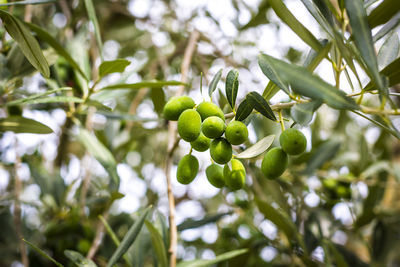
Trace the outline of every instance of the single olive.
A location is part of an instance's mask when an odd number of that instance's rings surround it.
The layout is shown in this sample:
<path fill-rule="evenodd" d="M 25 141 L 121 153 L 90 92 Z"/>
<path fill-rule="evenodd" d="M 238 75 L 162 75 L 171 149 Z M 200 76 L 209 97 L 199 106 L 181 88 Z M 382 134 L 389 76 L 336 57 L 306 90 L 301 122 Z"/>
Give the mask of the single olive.
<path fill-rule="evenodd" d="M 201 118 L 198 112 L 192 109 L 187 109 L 179 116 L 178 123 L 178 132 L 182 139 L 188 142 L 190 142 L 194 141 L 199 137 L 201 129 Z"/>
<path fill-rule="evenodd" d="M 177 97 L 172 97 L 165 105 L 163 110 L 164 118 L 168 120 L 172 120 L 174 121 L 178 120 L 178 119 L 182 112 L 186 110 L 187 109 L 192 109 L 195 105 L 195 103 L 193 99 L 187 96 L 175 96 Z"/>
<path fill-rule="evenodd" d="M 225 132 L 225 136 L 228 141 L 233 145 L 239 145 L 245 142 L 248 138 L 248 131 L 247 127 L 243 122 L 239 121 L 231 121 L 226 128 Z"/>
<path fill-rule="evenodd" d="M 199 104 L 196 109 L 199 113 L 203 121 L 207 118 L 212 116 L 216 116 L 221 118 L 224 122 L 225 121 L 225 117 L 223 112 L 218 106 L 211 102 L 203 102 Z"/>
<path fill-rule="evenodd" d="M 201 152 L 203 152 L 209 149 L 211 141 L 208 137 L 207 137 L 201 132 L 197 139 L 196 140 L 191 142 L 191 145 L 194 150 Z"/>
<path fill-rule="evenodd" d="M 220 164 L 224 164 L 230 161 L 232 157 L 232 147 L 230 143 L 224 138 L 219 138 L 215 139 L 211 142 L 210 149 L 210 154 L 212 158 L 216 163 Z"/>
<path fill-rule="evenodd" d="M 208 180 L 214 187 L 221 188 L 225 185 L 224 177 L 223 172 L 223 168 L 220 166 L 214 163 L 213 163 L 206 168 L 206 176 Z"/>
<path fill-rule="evenodd" d="M 236 159 L 232 159 L 230 163 L 231 164 L 225 164 L 224 169 L 224 174 L 225 184 L 232 190 L 237 190 L 243 188 L 243 187 L 245 183 L 246 173 L 245 169 L 243 165 L 240 161 Z"/>
<path fill-rule="evenodd" d="M 182 184 L 188 184 L 193 181 L 197 174 L 199 169 L 199 163 L 196 157 L 192 155 L 188 154 L 189 155 L 186 155 L 179 161 L 177 169 L 177 180 Z"/>
<path fill-rule="evenodd" d="M 203 121 L 202 126 L 202 131 L 206 137 L 213 139 L 220 137 L 221 137 L 224 132 L 225 128 L 225 124 L 223 120 L 219 117 L 215 116 L 210 116 Z"/>
<path fill-rule="evenodd" d="M 279 147 L 275 147 L 268 151 L 265 155 L 262 162 L 261 169 L 263 173 L 267 178 L 272 179 L 281 176 L 287 167 L 288 163 L 288 157 L 286 153 Z"/>
<path fill-rule="evenodd" d="M 305 137 L 302 132 L 296 129 L 291 128 L 282 132 L 280 136 L 280 144 L 282 148 L 287 154 L 292 155 L 298 155 L 304 152 L 306 148 L 307 142 L 306 138 Z"/>

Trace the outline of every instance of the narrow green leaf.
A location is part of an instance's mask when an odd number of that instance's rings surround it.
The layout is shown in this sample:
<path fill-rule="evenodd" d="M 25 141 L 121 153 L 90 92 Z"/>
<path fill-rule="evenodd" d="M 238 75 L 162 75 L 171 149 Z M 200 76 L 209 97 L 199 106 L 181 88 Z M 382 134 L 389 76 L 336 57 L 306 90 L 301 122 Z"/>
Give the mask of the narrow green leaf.
<path fill-rule="evenodd" d="M 0 132 L 13 131 L 11 132 L 18 133 L 27 133 L 44 134 L 48 134 L 53 133 L 53 130 L 47 126 L 37 121 L 30 119 L 18 116 L 11 116 L 9 117 L 0 119 Z"/>
<path fill-rule="evenodd" d="M 386 34 L 395 29 L 400 23 L 400 13 L 395 16 L 378 31 L 373 37 L 373 41 L 375 42 L 382 38 L 382 37 L 386 36 Z"/>
<path fill-rule="evenodd" d="M 399 42 L 399 38 L 396 32 L 393 32 L 385 41 L 380 49 L 378 53 L 378 64 L 380 69 L 384 68 L 394 60 L 396 59 L 399 53 L 400 44 Z"/>
<path fill-rule="evenodd" d="M 50 256 L 44 251 L 32 243 L 24 239 L 21 239 L 26 243 L 34 250 L 42 256 L 47 259 L 54 263 L 56 265 L 60 267 L 64 267 L 63 266 L 62 264 L 58 262 Z"/>
<path fill-rule="evenodd" d="M 259 5 L 258 9 L 254 14 L 247 24 L 246 24 L 240 28 L 241 31 L 245 30 L 249 28 L 256 27 L 260 25 L 267 24 L 269 21 L 267 17 L 267 11 L 269 10 L 270 6 L 269 1 L 267 0 L 263 0 Z"/>
<path fill-rule="evenodd" d="M 400 134 L 396 129 L 392 129 L 385 125 L 365 115 L 360 112 L 355 111 L 351 111 L 358 115 L 368 120 L 379 127 L 391 134 L 398 139 L 400 139 Z"/>
<path fill-rule="evenodd" d="M 75 60 L 69 54 L 64 47 L 62 47 L 60 43 L 46 31 L 38 26 L 34 24 L 30 23 L 26 23 L 27 26 L 34 32 L 35 32 L 38 38 L 47 43 L 61 56 L 65 58 L 72 67 L 76 70 L 87 80 L 88 80 L 87 76 L 86 75 L 82 70 Z"/>
<path fill-rule="evenodd" d="M 166 102 L 165 98 L 165 94 L 164 90 L 161 90 L 161 88 L 152 88 L 150 92 L 150 96 L 153 103 L 154 108 L 157 113 L 161 113 L 163 110 L 164 105 L 165 107 Z"/>
<path fill-rule="evenodd" d="M 88 16 L 94 27 L 94 31 L 97 43 L 99 50 L 100 57 L 103 59 L 102 50 L 103 50 L 103 46 L 101 36 L 100 29 L 96 15 L 95 9 L 92 0 L 84 0 L 85 5 L 88 15 Z"/>
<path fill-rule="evenodd" d="M 279 18 L 293 30 L 302 40 L 315 50 L 318 51 L 322 48 L 319 42 L 309 30 L 298 21 L 285 5 L 282 0 L 269 0 L 269 3 Z"/>
<path fill-rule="evenodd" d="M 397 0 L 385 0 L 377 6 L 374 10 L 372 10 L 368 17 L 368 22 L 371 28 L 375 28 L 377 26 L 385 23 L 388 21 L 395 15 L 400 11 L 400 2 Z"/>
<path fill-rule="evenodd" d="M 142 81 L 144 82 L 140 82 L 131 84 L 117 84 L 108 86 L 101 89 L 99 90 L 105 90 L 124 89 L 136 89 L 134 90 L 145 88 L 160 88 L 164 86 L 170 86 L 187 85 L 187 84 L 177 81 Z"/>
<path fill-rule="evenodd" d="M 319 168 L 326 162 L 332 159 L 336 154 L 339 150 L 341 144 L 339 141 L 329 140 L 319 146 L 313 153 L 310 158 L 307 164 L 307 166 L 304 172 L 306 174 L 312 174 L 314 170 Z"/>
<path fill-rule="evenodd" d="M 61 87 L 63 88 L 58 88 L 51 90 L 46 91 L 42 93 L 39 93 L 35 94 L 22 98 L 14 100 L 11 101 L 6 103 L 5 106 L 17 105 L 25 103 L 30 101 L 36 99 L 47 96 L 54 93 L 61 91 L 68 91 L 73 89 L 70 87 Z"/>
<path fill-rule="evenodd" d="M 85 146 L 89 153 L 99 161 L 107 171 L 111 177 L 111 181 L 110 186 L 114 189 L 118 188 L 119 184 L 119 178 L 116 167 L 117 165 L 113 155 L 95 136 L 84 129 L 80 129 L 78 136 L 79 141 Z"/>
<path fill-rule="evenodd" d="M 252 158 L 257 156 L 261 154 L 267 150 L 272 144 L 274 140 L 275 136 L 276 135 L 270 135 L 263 138 L 256 143 L 252 146 L 248 148 L 239 154 L 234 157 L 239 158 Z"/>
<path fill-rule="evenodd" d="M 222 74 L 222 69 L 220 69 L 214 76 L 211 82 L 210 83 L 208 93 L 211 98 L 212 94 L 216 89 L 219 81 L 220 81 Z"/>
<path fill-rule="evenodd" d="M 299 103 L 295 105 L 291 108 L 291 116 L 295 122 L 303 126 L 307 126 L 311 121 L 313 117 L 315 110 L 316 110 L 321 106 L 322 102 L 323 101 L 317 100 L 315 100 L 308 103 Z"/>
<path fill-rule="evenodd" d="M 65 250 L 64 253 L 65 256 L 69 259 L 76 265 L 79 267 L 97 267 L 97 265 L 91 260 L 86 258 L 78 252 L 77 251 L 69 250 Z"/>
<path fill-rule="evenodd" d="M 271 120 L 276 121 L 276 119 L 275 115 L 270 107 L 268 103 L 261 95 L 254 91 L 252 92 L 251 92 L 246 95 L 246 99 L 250 105 L 264 116 Z"/>
<path fill-rule="evenodd" d="M 281 80 L 274 66 L 270 61 L 269 63 L 269 58 L 265 57 L 265 60 L 259 60 L 258 62 L 261 69 L 265 76 L 267 77 L 274 83 L 287 94 L 290 95 L 290 91 L 288 85 Z"/>
<path fill-rule="evenodd" d="M 227 74 L 226 81 L 226 85 L 225 89 L 226 95 L 228 102 L 233 110 L 235 109 L 235 104 L 238 91 L 239 82 L 238 79 L 239 72 L 236 70 L 232 70 Z"/>
<path fill-rule="evenodd" d="M 146 220 L 145 219 L 145 223 L 147 228 L 150 233 L 150 237 L 152 242 L 153 247 L 157 256 L 159 266 L 163 267 L 167 267 L 168 266 L 168 262 L 167 255 L 163 240 L 161 235 L 156 228 L 152 223 Z"/>
<path fill-rule="evenodd" d="M 121 257 L 129 248 L 134 242 L 140 231 L 148 214 L 151 209 L 151 205 L 150 207 L 146 208 L 135 222 L 130 228 L 125 236 L 121 242 L 120 246 L 117 249 L 113 254 L 110 260 L 107 264 L 107 267 L 112 267 Z"/>
<path fill-rule="evenodd" d="M 377 61 L 370 28 L 368 24 L 367 15 L 363 5 L 362 1 L 358 0 L 345 0 L 345 5 L 347 13 L 349 17 L 350 26 L 352 27 L 352 34 L 355 44 L 357 48 L 360 53 L 360 55 L 368 69 L 367 73 L 368 72 L 371 79 L 377 86 L 381 94 L 386 95 L 388 94 L 387 89 L 384 88 L 383 82 L 379 73 Z"/>
<path fill-rule="evenodd" d="M 49 66 L 36 39 L 32 35 L 26 27 L 23 22 L 18 19 L 9 13 L 5 11 L 0 9 L 0 17 L 3 21 L 5 27 L 7 31 L 10 35 L 18 44 L 21 50 L 30 63 L 40 72 L 43 76 L 49 78 L 50 74 Z"/>
<path fill-rule="evenodd" d="M 188 229 L 198 228 L 207 224 L 216 222 L 222 218 L 223 217 L 232 213 L 233 212 L 226 212 L 224 213 L 210 214 L 205 216 L 204 218 L 197 220 L 192 219 L 190 218 L 186 220 L 179 225 L 177 226 L 177 230 L 180 231 L 182 231 Z"/>
<path fill-rule="evenodd" d="M 32 5 L 43 4 L 55 2 L 58 0 L 26 0 L 24 1 L 19 1 L 15 2 L 5 3 L 0 4 L 0 8 L 2 6 L 9 6 L 26 5 Z"/>
<path fill-rule="evenodd" d="M 243 254 L 247 253 L 248 249 L 237 249 L 239 250 L 235 250 L 216 256 L 215 259 L 207 260 L 197 260 L 180 262 L 177 266 L 178 267 L 207 267 L 217 263 L 225 261 Z"/>
<path fill-rule="evenodd" d="M 265 62 L 261 64 L 272 64 L 279 74 L 282 81 L 286 82 L 291 85 L 292 89 L 299 94 L 314 99 L 323 101 L 330 106 L 337 109 L 359 109 L 354 100 L 346 96 L 344 92 L 339 90 L 326 82 L 319 77 L 309 72 L 306 68 L 287 63 L 264 54 L 259 56 L 259 62 Z"/>
<path fill-rule="evenodd" d="M 114 59 L 116 60 L 108 61 L 103 61 L 99 67 L 99 76 L 102 77 L 109 74 L 118 72 L 119 73 L 123 72 L 127 66 L 131 64 L 131 62 L 125 59 Z"/>
<path fill-rule="evenodd" d="M 253 109 L 252 105 L 246 100 L 246 97 L 240 104 L 236 112 L 235 116 L 235 120 L 239 121 L 243 121 L 244 120 L 252 113 Z"/>
<path fill-rule="evenodd" d="M 97 110 L 106 111 L 112 111 L 112 108 L 109 107 L 96 100 L 91 99 L 87 99 L 85 103 L 87 106 L 91 106 L 96 107 Z"/>
<path fill-rule="evenodd" d="M 43 97 L 31 99 L 30 100 L 24 99 L 20 99 L 13 101 L 10 102 L 6 104 L 7 106 L 18 105 L 29 105 L 34 104 L 53 103 L 71 103 L 69 102 L 76 103 L 80 103 L 84 102 L 83 99 L 77 98 L 79 97 L 67 96 L 51 96 L 49 97 Z"/>

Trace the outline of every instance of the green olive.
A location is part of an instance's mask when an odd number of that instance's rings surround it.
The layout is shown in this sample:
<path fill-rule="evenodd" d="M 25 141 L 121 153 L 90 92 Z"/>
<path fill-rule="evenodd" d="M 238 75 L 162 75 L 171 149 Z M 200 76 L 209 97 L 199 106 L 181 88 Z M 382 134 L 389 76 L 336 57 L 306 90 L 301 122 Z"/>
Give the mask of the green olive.
<path fill-rule="evenodd" d="M 304 152 L 306 148 L 307 142 L 306 138 L 305 137 L 302 132 L 296 129 L 291 128 L 282 132 L 280 136 L 280 144 L 282 148 L 287 154 L 292 155 L 298 155 Z"/>
<path fill-rule="evenodd" d="M 173 97 L 168 101 L 164 107 L 163 111 L 164 117 L 165 119 L 170 120 L 176 121 L 184 110 L 188 109 L 192 109 L 195 105 L 195 103 L 192 98 L 191 98 L 187 96 L 176 96 L 178 97 Z"/>
<path fill-rule="evenodd" d="M 211 140 L 202 133 L 200 133 L 200 134 L 196 140 L 191 142 L 191 145 L 194 150 L 201 152 L 203 152 L 209 149 L 211 141 Z"/>
<path fill-rule="evenodd" d="M 206 176 L 208 180 L 214 187 L 221 188 L 225 185 L 224 177 L 223 172 L 223 168 L 220 166 L 214 163 L 213 163 L 206 168 Z"/>
<path fill-rule="evenodd" d="M 211 102 L 203 102 L 199 104 L 196 109 L 199 113 L 203 121 L 207 118 L 212 116 L 216 116 L 221 118 L 224 122 L 225 121 L 225 117 L 223 112 L 218 106 Z"/>
<path fill-rule="evenodd" d="M 214 139 L 211 143 L 210 148 L 210 154 L 212 158 L 216 163 L 220 164 L 224 164 L 230 161 L 232 157 L 232 147 L 230 143 L 225 139 L 221 137 L 221 138 Z"/>
<path fill-rule="evenodd" d="M 226 128 L 225 132 L 225 136 L 228 141 L 233 145 L 239 145 L 245 142 L 248 138 L 248 131 L 247 127 L 243 122 L 237 121 L 231 121 Z"/>
<path fill-rule="evenodd" d="M 288 163 L 288 157 L 286 153 L 279 147 L 275 147 L 268 151 L 265 155 L 262 162 L 261 169 L 263 173 L 267 178 L 272 179 L 281 176 L 287 167 Z"/>
<path fill-rule="evenodd" d="M 202 131 L 206 137 L 213 139 L 220 137 L 221 137 L 224 132 L 225 128 L 225 124 L 223 120 L 219 117 L 215 116 L 210 116 L 203 121 L 202 126 Z"/>
<path fill-rule="evenodd" d="M 188 142 L 190 142 L 194 141 L 199 137 L 201 129 L 201 118 L 198 112 L 192 109 L 187 109 L 179 116 L 178 123 L 178 132 L 182 139 Z"/>
<path fill-rule="evenodd" d="M 177 180 L 182 184 L 188 184 L 192 182 L 196 176 L 198 172 L 199 168 L 199 163 L 196 157 L 190 154 L 186 155 L 179 161 L 177 169 Z"/>
<path fill-rule="evenodd" d="M 231 167 L 230 168 L 229 164 L 225 164 L 223 171 L 224 173 L 225 184 L 232 190 L 237 190 L 243 188 L 243 187 L 245 183 L 246 173 L 245 169 L 243 165 L 240 161 L 236 159 L 232 159 L 230 163 Z"/>

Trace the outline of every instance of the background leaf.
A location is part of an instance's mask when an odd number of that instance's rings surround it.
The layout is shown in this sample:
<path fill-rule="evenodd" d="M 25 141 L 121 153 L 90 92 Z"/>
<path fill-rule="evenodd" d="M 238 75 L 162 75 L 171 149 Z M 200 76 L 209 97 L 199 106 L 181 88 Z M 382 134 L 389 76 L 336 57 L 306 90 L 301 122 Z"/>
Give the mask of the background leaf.
<path fill-rule="evenodd" d="M 181 82 L 175 81 L 142 81 L 144 82 L 140 82 L 131 84 L 116 84 L 105 87 L 100 90 L 104 90 L 123 89 L 133 89 L 135 90 L 145 88 L 160 88 L 164 86 L 169 86 L 188 85 L 186 84 Z"/>
<path fill-rule="evenodd" d="M 1 3 L 0 6 L 10 6 L 27 5 L 32 5 L 43 4 L 55 2 L 58 0 L 23 0 L 25 1 L 21 1 L 6 3 Z"/>
<path fill-rule="evenodd" d="M 272 144 L 275 138 L 275 135 L 270 135 L 263 138 L 256 143 L 252 146 L 248 148 L 234 157 L 238 158 L 252 158 L 257 156 L 261 154 L 267 150 Z"/>
<path fill-rule="evenodd" d="M 32 243 L 24 239 L 23 240 L 24 242 L 28 244 L 31 248 L 37 252 L 42 256 L 52 262 L 56 265 L 60 267 L 63 267 L 63 265 L 55 260 L 55 259 L 50 256 L 44 251 Z"/>
<path fill-rule="evenodd" d="M 30 119 L 18 116 L 11 116 L 9 117 L 0 119 L 0 132 L 13 131 L 11 132 L 18 133 L 27 133 L 44 134 L 48 134 L 53 133 L 53 130 L 47 126 L 37 121 Z"/>
<path fill-rule="evenodd" d="M 45 77 L 49 77 L 50 73 L 49 66 L 43 54 L 37 41 L 21 21 L 9 13 L 5 11 L 0 9 L 0 16 L 3 21 L 5 27 L 7 31 L 10 35 L 18 44 L 21 50 L 30 63 Z"/>
<path fill-rule="evenodd" d="M 99 24 L 96 15 L 95 8 L 93 4 L 92 0 L 84 0 L 85 6 L 90 20 L 93 24 L 94 28 L 94 32 L 99 50 L 100 57 L 103 59 L 102 52 L 103 54 L 103 45 L 100 30 Z"/>
<path fill-rule="evenodd" d="M 377 26 L 385 23 L 400 11 L 400 2 L 396 0 L 384 0 L 373 10 L 371 12 L 368 17 L 368 22 L 371 28 L 375 28 Z"/>
<path fill-rule="evenodd" d="M 235 250 L 228 252 L 224 253 L 215 257 L 215 259 L 209 260 L 197 260 L 180 262 L 177 266 L 178 267 L 205 267 L 210 266 L 217 263 L 225 261 L 232 258 L 236 257 L 245 253 L 249 250 L 247 249 L 237 249 L 239 250 Z"/>
<path fill-rule="evenodd" d="M 116 60 L 108 61 L 103 61 L 99 67 L 99 76 L 102 77 L 109 74 L 118 72 L 119 73 L 124 71 L 127 66 L 131 64 L 131 62 L 125 59 L 114 59 Z"/>
<path fill-rule="evenodd" d="M 233 110 L 235 109 L 235 104 L 238 91 L 239 82 L 238 79 L 239 72 L 236 70 L 232 70 L 227 74 L 226 81 L 226 85 L 225 89 L 226 95 L 228 102 Z"/>
<path fill-rule="evenodd" d="M 304 172 L 306 174 L 311 175 L 314 170 L 319 168 L 326 162 L 334 158 L 335 156 L 339 150 L 341 143 L 338 141 L 332 140 L 328 140 L 320 145 L 318 148 L 316 148 L 309 160 L 307 164 L 307 166 Z"/>
<path fill-rule="evenodd" d="M 307 126 L 311 121 L 313 117 L 315 111 L 321 106 L 322 102 L 323 101 L 317 100 L 316 100 L 306 103 L 298 103 L 294 105 L 291 109 L 290 113 L 293 120 L 297 123 L 303 126 Z"/>
<path fill-rule="evenodd" d="M 379 69 L 382 69 L 392 62 L 396 59 L 399 53 L 400 44 L 399 42 L 399 38 L 397 34 L 398 33 L 393 32 L 392 34 L 388 36 L 388 37 L 382 45 L 379 51 L 377 56 L 378 60 Z"/>
<path fill-rule="evenodd" d="M 198 228 L 207 224 L 216 222 L 226 215 L 229 215 L 233 213 L 231 212 L 226 212 L 222 213 L 212 214 L 207 215 L 203 218 L 198 220 L 195 220 L 190 218 L 186 220 L 177 226 L 177 230 L 180 231 L 186 230 L 189 229 Z"/>
<path fill-rule="evenodd" d="M 69 250 L 65 250 L 64 252 L 65 256 L 69 259 L 79 267 L 96 267 L 97 265 L 91 260 L 86 258 L 78 252 L 76 251 Z"/>
<path fill-rule="evenodd" d="M 165 247 L 161 235 L 152 223 L 146 220 L 145 219 L 145 223 L 147 228 L 150 233 L 151 240 L 158 260 L 159 266 L 163 267 L 167 267 L 168 265 L 167 255 Z"/>

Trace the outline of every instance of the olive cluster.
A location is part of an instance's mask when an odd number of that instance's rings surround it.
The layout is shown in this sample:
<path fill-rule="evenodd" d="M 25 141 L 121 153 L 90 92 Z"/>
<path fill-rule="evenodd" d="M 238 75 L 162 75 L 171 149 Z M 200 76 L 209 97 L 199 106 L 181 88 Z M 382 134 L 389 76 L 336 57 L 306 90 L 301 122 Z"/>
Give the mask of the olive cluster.
<path fill-rule="evenodd" d="M 269 150 L 265 155 L 262 162 L 261 169 L 263 173 L 267 178 L 272 179 L 276 178 L 282 175 L 286 169 L 288 165 L 288 155 L 298 155 L 304 152 L 306 148 L 307 141 L 303 133 L 296 129 L 290 128 L 282 132 L 279 139 L 281 147 L 276 147 Z"/>
<path fill-rule="evenodd" d="M 248 138 L 248 132 L 247 127 L 243 122 L 232 120 L 226 125 L 224 112 L 218 106 L 211 102 L 203 102 L 196 106 L 195 102 L 189 96 L 181 96 L 177 97 L 172 97 L 166 104 L 163 111 L 164 117 L 168 120 L 178 120 L 178 132 L 181 138 L 186 142 L 190 142 L 192 149 L 201 152 L 209 150 L 213 163 L 206 168 L 206 175 L 208 180 L 214 187 L 221 188 L 226 186 L 232 190 L 238 190 L 244 186 L 246 174 L 245 169 L 241 161 L 232 158 L 232 145 L 239 145 L 245 142 Z M 177 180 L 183 184 L 188 184 L 194 180 L 199 170 L 199 163 L 196 157 L 189 153 L 180 160 L 177 170 Z M 225 165 L 223 167 L 218 164 Z"/>

